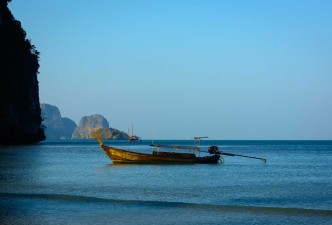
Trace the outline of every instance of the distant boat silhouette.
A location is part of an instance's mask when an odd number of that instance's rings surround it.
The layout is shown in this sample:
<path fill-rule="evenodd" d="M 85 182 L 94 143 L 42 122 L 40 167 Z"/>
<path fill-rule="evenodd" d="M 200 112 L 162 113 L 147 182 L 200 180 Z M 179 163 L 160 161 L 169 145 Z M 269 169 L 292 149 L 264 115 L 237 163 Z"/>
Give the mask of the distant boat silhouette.
<path fill-rule="evenodd" d="M 141 141 L 141 138 L 138 136 L 134 135 L 134 128 L 132 124 L 132 133 L 130 136 L 129 127 L 128 130 L 128 136 L 129 134 L 128 140 L 129 142 L 140 141 Z"/>

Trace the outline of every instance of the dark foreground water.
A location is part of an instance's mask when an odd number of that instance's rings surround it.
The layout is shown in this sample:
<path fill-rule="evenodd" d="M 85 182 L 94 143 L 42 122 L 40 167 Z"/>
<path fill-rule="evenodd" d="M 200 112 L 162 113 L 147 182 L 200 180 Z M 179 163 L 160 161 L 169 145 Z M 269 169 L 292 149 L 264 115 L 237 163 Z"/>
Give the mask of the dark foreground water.
<path fill-rule="evenodd" d="M 267 165 L 258 160 L 234 157 L 225 157 L 225 163 L 217 165 L 129 165 L 115 166 L 95 142 L 47 142 L 34 146 L 0 147 L 0 224 L 169 224 L 332 224 L 332 141 L 205 141 L 203 147 L 214 145 L 222 146 L 223 151 L 268 158 Z M 108 145 L 144 152 L 150 152 L 149 142 L 132 143 L 122 142 L 107 142 Z M 193 144 L 189 141 L 180 141 L 170 142 L 164 141 L 158 143 Z"/>

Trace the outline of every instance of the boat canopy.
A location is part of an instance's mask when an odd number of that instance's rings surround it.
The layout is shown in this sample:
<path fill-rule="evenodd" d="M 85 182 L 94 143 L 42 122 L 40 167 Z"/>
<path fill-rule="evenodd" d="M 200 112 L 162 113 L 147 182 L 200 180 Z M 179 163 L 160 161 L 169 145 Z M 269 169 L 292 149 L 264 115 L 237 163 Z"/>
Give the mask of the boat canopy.
<path fill-rule="evenodd" d="M 166 148 L 181 149 L 187 149 L 196 150 L 200 150 L 200 148 L 196 146 L 182 146 L 168 145 L 152 144 L 149 146 L 153 147 L 162 148 Z"/>

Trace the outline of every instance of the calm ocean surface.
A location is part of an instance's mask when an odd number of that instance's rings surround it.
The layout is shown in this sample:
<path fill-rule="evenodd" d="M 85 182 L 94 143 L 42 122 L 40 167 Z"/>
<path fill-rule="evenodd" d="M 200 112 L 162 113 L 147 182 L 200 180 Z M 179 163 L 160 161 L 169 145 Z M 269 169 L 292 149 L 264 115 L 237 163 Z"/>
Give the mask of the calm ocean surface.
<path fill-rule="evenodd" d="M 96 142 L 46 142 L 33 146 L 24 146 L 0 147 L 0 224 L 169 224 L 332 224 L 332 141 L 204 141 L 200 144 L 204 149 L 211 145 L 218 145 L 226 152 L 262 157 L 268 159 L 267 165 L 259 160 L 224 156 L 225 163 L 216 165 L 129 165 L 115 166 Z M 124 141 L 112 141 L 104 144 L 141 152 L 151 152 L 150 141 L 131 143 Z M 191 145 L 193 141 L 158 141 L 164 144 Z"/>

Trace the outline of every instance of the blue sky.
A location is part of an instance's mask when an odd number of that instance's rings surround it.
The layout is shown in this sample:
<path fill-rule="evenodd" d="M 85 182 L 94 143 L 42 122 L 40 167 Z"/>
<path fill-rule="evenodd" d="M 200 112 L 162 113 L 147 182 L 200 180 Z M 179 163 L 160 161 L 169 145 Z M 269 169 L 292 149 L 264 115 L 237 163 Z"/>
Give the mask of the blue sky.
<path fill-rule="evenodd" d="M 78 123 L 81 117 L 98 113 L 104 115 L 112 127 L 125 131 L 133 124 L 141 138 L 151 139 L 154 126 L 156 139 L 187 139 L 198 135 L 208 136 L 212 139 L 253 139 L 257 140 L 276 139 L 332 139 L 332 1 L 299 0 L 289 1 L 278 0 L 178 1 L 121 1 L 101 0 L 97 1 L 39 0 L 13 0 L 9 6 L 16 19 L 20 20 L 31 41 L 41 53 L 39 83 L 41 102 L 58 106 L 63 117 L 68 117 Z"/>

